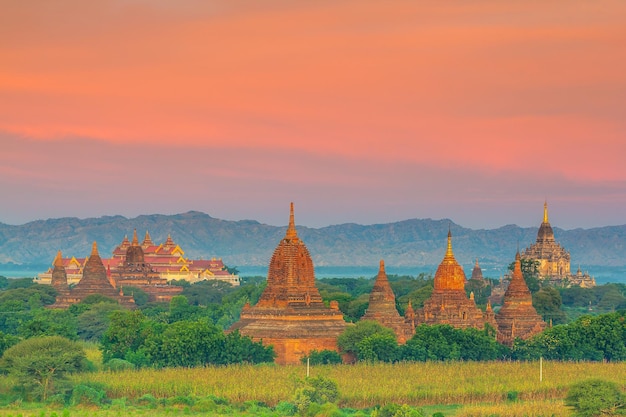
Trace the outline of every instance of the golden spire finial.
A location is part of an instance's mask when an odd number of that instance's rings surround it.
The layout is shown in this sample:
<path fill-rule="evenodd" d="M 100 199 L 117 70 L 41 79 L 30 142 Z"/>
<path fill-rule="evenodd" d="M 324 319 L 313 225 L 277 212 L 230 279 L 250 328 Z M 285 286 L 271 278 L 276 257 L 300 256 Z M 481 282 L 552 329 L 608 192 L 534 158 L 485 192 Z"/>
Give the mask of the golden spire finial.
<path fill-rule="evenodd" d="M 544 210 L 543 223 L 548 223 L 548 211 L 547 200 L 545 200 L 544 205 Z"/>
<path fill-rule="evenodd" d="M 63 266 L 62 257 L 62 252 L 59 250 L 54 260 L 53 265 L 59 267 Z"/>
<path fill-rule="evenodd" d="M 99 256 L 97 245 L 97 243 L 98 242 L 94 241 L 92 246 L 92 250 L 91 255 L 92 256 L 96 255 Z"/>
<path fill-rule="evenodd" d="M 297 233 L 295 226 L 294 207 L 293 201 L 292 203 L 291 201 L 290 208 L 290 215 L 288 228 L 286 234 L 286 238 L 291 240 L 296 239 L 298 238 Z"/>
<path fill-rule="evenodd" d="M 454 256 L 452 248 L 452 237 L 450 227 L 449 230 L 447 240 L 447 247 L 445 257 L 452 257 Z"/>
<path fill-rule="evenodd" d="M 139 246 L 138 239 L 136 228 L 135 228 L 133 232 L 133 236 L 132 245 L 134 246 Z"/>
<path fill-rule="evenodd" d="M 490 301 L 488 298 L 486 309 L 486 311 L 490 312 L 491 310 L 492 312 L 492 306 Z"/>
<path fill-rule="evenodd" d="M 385 267 L 384 260 L 381 259 L 379 263 L 379 272 L 385 272 Z"/>
<path fill-rule="evenodd" d="M 478 258 L 476 258 L 476 261 L 475 266 L 478 267 L 479 267 Z"/>

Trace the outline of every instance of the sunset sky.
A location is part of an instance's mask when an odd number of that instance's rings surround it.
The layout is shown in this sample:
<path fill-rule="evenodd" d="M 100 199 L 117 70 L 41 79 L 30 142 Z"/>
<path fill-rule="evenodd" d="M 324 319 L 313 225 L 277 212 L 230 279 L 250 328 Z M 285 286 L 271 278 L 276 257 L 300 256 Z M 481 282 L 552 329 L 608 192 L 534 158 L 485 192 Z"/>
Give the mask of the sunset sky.
<path fill-rule="evenodd" d="M 290 201 L 295 203 L 297 224 L 315 227 L 348 222 L 368 224 L 415 218 L 448 218 L 468 228 L 492 228 L 509 224 L 539 226 L 547 198 L 552 225 L 568 229 L 626 223 L 626 0 L 487 1 L 473 0 L 238 1 L 102 0 L 0 1 L 0 222 L 14 224 L 55 217 L 98 217 L 104 215 L 170 214 L 196 210 L 227 220 L 253 219 L 276 225 L 286 225 Z"/>

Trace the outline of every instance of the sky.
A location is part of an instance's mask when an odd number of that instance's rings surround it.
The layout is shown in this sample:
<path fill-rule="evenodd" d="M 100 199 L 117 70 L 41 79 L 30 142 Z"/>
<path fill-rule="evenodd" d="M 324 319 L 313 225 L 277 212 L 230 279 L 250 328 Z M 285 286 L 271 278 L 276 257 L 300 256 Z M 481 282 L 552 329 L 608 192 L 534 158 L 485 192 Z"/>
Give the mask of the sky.
<path fill-rule="evenodd" d="M 297 224 L 316 227 L 351 222 L 371 225 L 413 218 L 451 219 L 464 227 L 489 229 L 509 224 L 539 226 L 547 199 L 552 225 L 567 229 L 626 224 L 626 3 L 622 0 L 487 1 L 475 0 L 345 0 L 285 1 L 45 0 L 39 2 L 0 0 L 0 223 L 21 224 L 38 219 L 111 215 L 172 214 L 195 210 L 226 220 L 252 219 L 275 225 L 287 224 L 290 201 L 295 203 Z"/>

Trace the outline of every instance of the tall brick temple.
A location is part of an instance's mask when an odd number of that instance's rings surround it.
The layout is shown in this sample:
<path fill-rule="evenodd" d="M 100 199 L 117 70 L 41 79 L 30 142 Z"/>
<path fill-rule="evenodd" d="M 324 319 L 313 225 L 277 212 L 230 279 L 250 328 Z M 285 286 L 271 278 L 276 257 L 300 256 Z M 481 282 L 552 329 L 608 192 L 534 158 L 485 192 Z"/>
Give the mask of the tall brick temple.
<path fill-rule="evenodd" d="M 337 302 L 331 302 L 330 308 L 325 306 L 319 291 L 315 285 L 315 279 L 313 263 L 309 252 L 303 241 L 298 237 L 295 225 L 293 203 L 291 203 L 289 223 L 285 236 L 276 248 L 270 261 L 268 272 L 267 285 L 257 304 L 253 306 L 246 304 L 242 310 L 240 320 L 231 327 L 229 331 L 239 330 L 242 335 L 249 336 L 256 341 L 261 341 L 265 345 L 273 345 L 277 355 L 276 364 L 298 364 L 301 358 L 313 350 L 337 350 L 337 339 L 347 326 Z"/>
<path fill-rule="evenodd" d="M 399 314 L 396 307 L 395 296 L 388 280 L 385 270 L 385 264 L 381 259 L 378 273 L 372 290 L 370 294 L 368 307 L 364 315 L 360 320 L 372 320 L 377 322 L 384 326 L 392 329 L 396 335 L 398 343 L 404 343 L 413 336 L 414 330 L 412 326 Z"/>
<path fill-rule="evenodd" d="M 511 280 L 504 296 L 503 305 L 495 316 L 497 324 L 497 340 L 501 343 L 510 346 L 512 346 L 516 338 L 527 339 L 544 330 L 547 325 L 533 307 L 531 293 L 523 277 L 521 266 L 521 258 L 519 252 L 516 255 L 514 268 Z"/>
<path fill-rule="evenodd" d="M 424 307 L 415 312 L 415 324 L 449 324 L 457 328 L 467 328 L 471 327 L 482 329 L 485 323 L 485 318 L 482 311 L 476 305 L 472 295 L 469 299 L 465 292 L 465 285 L 466 277 L 463 269 L 456 260 L 452 248 L 452 236 L 450 230 L 448 233 L 446 253 L 435 274 L 434 281 L 434 290 L 430 298 L 424 302 Z"/>

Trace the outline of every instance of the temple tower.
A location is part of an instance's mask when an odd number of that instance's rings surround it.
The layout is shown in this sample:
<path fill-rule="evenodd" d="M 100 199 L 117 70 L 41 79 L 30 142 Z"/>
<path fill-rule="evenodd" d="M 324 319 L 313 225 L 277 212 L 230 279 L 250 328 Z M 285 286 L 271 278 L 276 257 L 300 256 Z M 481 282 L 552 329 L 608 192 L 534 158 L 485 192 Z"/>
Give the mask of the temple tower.
<path fill-rule="evenodd" d="M 53 268 L 51 280 L 51 284 L 56 290 L 58 294 L 63 294 L 69 292 L 69 287 L 67 278 L 67 274 L 63 263 L 62 254 L 60 250 L 59 250 L 55 259 L 53 263 Z"/>
<path fill-rule="evenodd" d="M 524 279 L 521 268 L 521 258 L 519 252 L 516 255 L 515 264 L 510 283 L 505 293 L 503 304 L 495 317 L 497 324 L 497 340 L 501 343 L 511 346 L 513 345 L 515 338 L 527 339 L 540 332 L 544 329 L 546 325 L 535 309 L 532 304 L 532 296 Z"/>
<path fill-rule="evenodd" d="M 389 283 L 385 270 L 384 261 L 381 259 L 378 274 L 369 298 L 369 305 L 364 315 L 360 320 L 371 320 L 379 322 L 380 324 L 393 330 L 399 343 L 405 343 L 413 334 L 413 327 L 410 327 L 399 314 L 396 308 L 395 300 L 395 296 Z"/>
<path fill-rule="evenodd" d="M 261 341 L 266 345 L 273 345 L 277 355 L 276 362 L 280 364 L 298 364 L 301 358 L 313 350 L 337 350 L 337 339 L 347 326 L 336 302 L 331 302 L 331 308 L 325 306 L 316 286 L 312 259 L 307 248 L 297 234 L 292 203 L 290 210 L 289 224 L 284 238 L 280 241 L 271 258 L 268 270 L 267 286 L 255 306 L 244 305 L 239 321 L 232 326 L 229 331 L 239 330 L 242 335 L 250 336 L 254 341 Z"/>
<path fill-rule="evenodd" d="M 416 324 L 449 324 L 458 328 L 466 328 L 471 327 L 483 329 L 485 321 L 482 311 L 477 307 L 473 299 L 468 298 L 465 292 L 465 283 L 466 277 L 462 268 L 455 259 L 452 248 L 452 236 L 449 230 L 446 253 L 436 272 L 434 280 L 434 290 L 430 298 L 424 302 L 424 307 L 416 311 Z"/>

